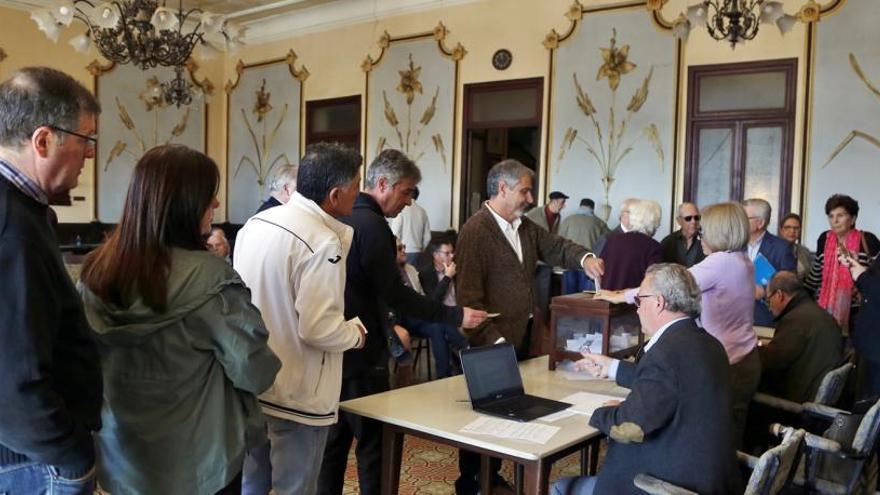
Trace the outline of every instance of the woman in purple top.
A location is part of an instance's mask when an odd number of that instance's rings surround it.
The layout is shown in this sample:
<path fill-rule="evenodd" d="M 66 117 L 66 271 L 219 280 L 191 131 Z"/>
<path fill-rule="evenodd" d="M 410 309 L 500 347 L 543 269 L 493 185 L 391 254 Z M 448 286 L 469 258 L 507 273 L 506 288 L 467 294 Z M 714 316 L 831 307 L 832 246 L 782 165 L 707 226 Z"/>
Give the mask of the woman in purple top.
<path fill-rule="evenodd" d="M 732 411 L 732 429 L 734 436 L 734 445 L 738 447 L 741 443 L 749 403 L 759 384 L 761 372 L 761 365 L 757 350 L 757 338 L 753 326 L 754 284 L 754 268 L 744 251 L 749 239 L 748 217 L 742 207 L 735 203 L 721 203 L 706 207 L 702 213 L 702 231 L 701 242 L 706 258 L 689 269 L 695 278 L 702 292 L 700 325 L 723 344 L 731 365 Z M 638 289 L 616 292 L 602 291 L 595 297 L 617 303 L 622 302 L 632 303 Z"/>

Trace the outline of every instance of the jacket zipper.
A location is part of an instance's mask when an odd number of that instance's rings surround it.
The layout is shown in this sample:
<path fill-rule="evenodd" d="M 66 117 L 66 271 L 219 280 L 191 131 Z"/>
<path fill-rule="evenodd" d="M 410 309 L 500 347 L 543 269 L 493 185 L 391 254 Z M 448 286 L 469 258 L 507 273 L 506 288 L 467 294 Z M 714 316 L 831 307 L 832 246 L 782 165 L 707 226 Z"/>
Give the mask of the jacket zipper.
<path fill-rule="evenodd" d="M 323 371 L 326 358 L 326 351 L 322 352 L 322 356 L 321 365 L 319 372 L 319 374 L 317 379 L 314 393 L 317 395 L 318 390 L 320 386 L 321 380 L 323 375 Z"/>

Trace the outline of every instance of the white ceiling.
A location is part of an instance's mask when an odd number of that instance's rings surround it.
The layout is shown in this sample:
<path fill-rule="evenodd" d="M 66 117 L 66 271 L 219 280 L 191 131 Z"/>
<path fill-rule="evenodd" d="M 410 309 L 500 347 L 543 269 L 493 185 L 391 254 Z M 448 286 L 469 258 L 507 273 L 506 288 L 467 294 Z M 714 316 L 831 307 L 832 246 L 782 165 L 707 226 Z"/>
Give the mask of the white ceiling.
<path fill-rule="evenodd" d="M 207 11 L 223 14 L 248 28 L 245 42 L 250 44 L 264 42 L 307 33 L 419 11 L 436 9 L 482 0 L 183 0 L 184 8 L 198 7 Z M 0 0 L 0 5 L 28 11 L 53 5 L 58 2 L 51 0 Z M 167 6 L 176 6 L 179 0 L 167 0 Z"/>

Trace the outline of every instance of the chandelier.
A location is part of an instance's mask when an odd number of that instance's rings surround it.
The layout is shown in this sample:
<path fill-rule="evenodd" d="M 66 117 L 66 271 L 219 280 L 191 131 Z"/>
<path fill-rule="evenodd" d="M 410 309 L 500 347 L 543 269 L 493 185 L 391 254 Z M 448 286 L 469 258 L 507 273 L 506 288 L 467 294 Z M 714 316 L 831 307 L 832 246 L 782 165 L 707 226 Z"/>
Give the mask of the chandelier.
<path fill-rule="evenodd" d="M 797 16 L 786 15 L 783 10 L 783 4 L 779 1 L 753 0 L 703 0 L 702 2 L 687 9 L 687 14 L 679 17 L 673 24 L 673 31 L 679 38 L 685 38 L 693 25 L 705 25 L 710 36 L 715 39 L 729 41 L 733 49 L 740 42 L 754 39 L 759 30 L 759 25 L 763 23 L 775 23 L 783 34 L 789 31 L 797 20 Z"/>
<path fill-rule="evenodd" d="M 166 7 L 165 0 L 126 0 L 112 0 L 98 5 L 89 0 L 67 0 L 51 8 L 32 12 L 31 17 L 48 38 L 57 42 L 60 27 L 69 26 L 75 18 L 84 23 L 88 31 L 71 39 L 70 43 L 78 52 L 87 52 L 92 41 L 104 58 L 117 64 L 132 64 L 144 70 L 161 66 L 174 68 L 175 78 L 162 84 L 163 96 L 169 104 L 188 105 L 192 100 L 193 86 L 183 75 L 183 70 L 195 47 L 200 45 L 202 58 L 212 58 L 219 51 L 208 38 L 223 40 L 230 51 L 241 45 L 244 29 L 227 22 L 222 16 L 195 8 L 184 11 L 181 0 L 176 9 Z"/>

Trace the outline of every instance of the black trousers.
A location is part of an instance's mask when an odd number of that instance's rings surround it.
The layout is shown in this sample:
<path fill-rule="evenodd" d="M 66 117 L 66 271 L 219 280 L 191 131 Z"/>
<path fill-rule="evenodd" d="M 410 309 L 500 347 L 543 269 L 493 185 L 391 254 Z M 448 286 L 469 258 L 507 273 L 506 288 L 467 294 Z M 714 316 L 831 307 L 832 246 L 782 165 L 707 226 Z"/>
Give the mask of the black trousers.
<path fill-rule="evenodd" d="M 459 448 L 459 454 L 458 463 L 460 474 L 459 478 L 455 481 L 455 487 L 457 495 L 475 495 L 479 489 L 480 455 L 476 453 Z M 533 319 L 529 319 L 522 343 L 516 350 L 517 360 L 520 361 L 530 358 L 529 351 L 533 329 Z M 496 485 L 503 480 L 499 473 L 501 466 L 501 459 L 492 457 L 490 460 L 490 470 L 492 474 L 492 484 Z"/>
<path fill-rule="evenodd" d="M 360 493 L 364 495 L 379 495 L 381 483 L 382 431 L 381 422 L 340 411 L 338 422 L 330 428 L 318 482 L 318 495 L 342 495 L 345 472 L 347 467 L 348 455 L 353 439 L 357 438 L 356 454 L 359 485 Z M 373 369 L 359 377 L 343 378 L 340 400 L 343 401 L 382 392 L 389 390 L 389 377 L 387 367 Z"/>

